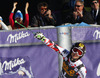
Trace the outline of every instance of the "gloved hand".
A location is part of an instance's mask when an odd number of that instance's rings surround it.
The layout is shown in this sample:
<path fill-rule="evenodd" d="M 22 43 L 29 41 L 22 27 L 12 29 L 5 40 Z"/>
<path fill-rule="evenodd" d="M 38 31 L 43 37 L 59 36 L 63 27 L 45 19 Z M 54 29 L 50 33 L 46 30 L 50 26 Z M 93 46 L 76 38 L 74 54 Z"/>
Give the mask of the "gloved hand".
<path fill-rule="evenodd" d="M 34 37 L 42 41 L 46 40 L 45 39 L 45 36 L 42 34 L 44 33 L 38 32 L 34 34 Z"/>

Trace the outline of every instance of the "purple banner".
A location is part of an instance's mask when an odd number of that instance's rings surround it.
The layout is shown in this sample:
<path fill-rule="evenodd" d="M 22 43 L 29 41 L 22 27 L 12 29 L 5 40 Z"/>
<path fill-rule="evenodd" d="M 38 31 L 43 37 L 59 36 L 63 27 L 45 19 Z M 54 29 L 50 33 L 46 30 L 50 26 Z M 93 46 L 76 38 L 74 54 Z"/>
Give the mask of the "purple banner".
<path fill-rule="evenodd" d="M 3 78 L 58 78 L 59 73 L 58 60 L 58 54 L 50 48 L 47 46 L 43 44 L 39 45 L 31 45 L 32 42 L 33 43 L 38 42 L 42 42 L 34 38 L 33 34 L 29 31 L 25 30 L 21 30 L 19 31 L 12 31 L 4 32 L 0 32 L 0 44 L 9 44 L 9 45 L 13 44 L 17 45 L 15 44 L 24 44 L 28 43 L 30 44 L 29 46 L 20 46 L 0 47 L 0 77 Z M 31 30 L 35 32 L 39 31 L 45 34 L 45 36 L 56 41 L 57 41 L 57 36 L 56 29 L 47 29 L 43 30 Z M 14 42 L 10 42 L 9 39 L 7 42 L 7 38 L 10 36 L 12 36 L 17 39 L 17 41 L 16 43 L 14 39 Z M 16 35 L 17 33 L 17 37 Z M 19 36 L 20 34 L 20 38 Z M 22 37 L 24 38 L 21 38 Z"/>
<path fill-rule="evenodd" d="M 72 41 L 78 41 L 76 40 L 81 41 L 87 41 L 96 40 L 100 40 L 100 27 L 76 27 L 74 28 L 73 26 L 72 31 Z"/>
<path fill-rule="evenodd" d="M 79 41 L 84 41 L 82 42 L 91 41 L 87 43 L 83 43 L 86 45 L 86 53 L 84 57 L 82 59 L 83 62 L 86 67 L 87 71 L 87 77 L 85 78 L 100 78 L 100 42 L 93 42 L 96 40 L 100 40 L 100 27 L 76 27 L 78 28 L 74 27 L 76 28 L 72 28 L 72 40 L 73 42 L 76 41 L 74 42 Z"/>
<path fill-rule="evenodd" d="M 42 32 L 46 36 L 49 37 L 50 39 L 54 41 L 57 41 L 57 37 L 56 34 L 57 32 L 56 32 L 56 28 L 53 29 L 40 29 L 40 30 L 31 30 L 31 31 L 28 31 L 28 30 L 16 30 L 16 31 L 6 31 L 6 32 L 4 32 L 2 31 L 2 32 L 0 32 L 0 43 L 2 46 L 4 43 L 5 45 L 8 44 L 9 46 L 11 46 L 11 44 L 18 45 L 18 44 L 32 44 L 32 43 L 36 43 L 36 42 L 42 42 L 36 39 L 34 39 L 34 34 L 33 33 L 35 33 L 35 32 Z M 31 31 L 33 31 L 31 32 Z M 32 32 L 34 32 L 32 33 Z M 52 35 L 51 35 L 52 34 Z"/>

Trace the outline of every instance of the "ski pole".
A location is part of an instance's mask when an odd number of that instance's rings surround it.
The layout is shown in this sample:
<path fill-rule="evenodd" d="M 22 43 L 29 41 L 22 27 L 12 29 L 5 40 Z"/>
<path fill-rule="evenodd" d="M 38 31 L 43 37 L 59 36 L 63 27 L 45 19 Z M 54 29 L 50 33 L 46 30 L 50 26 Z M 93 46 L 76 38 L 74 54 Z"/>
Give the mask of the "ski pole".
<path fill-rule="evenodd" d="M 36 33 L 27 28 L 23 25 L 16 21 L 18 20 L 15 20 L 15 22 L 15 23 L 19 24 L 21 26 L 30 31 L 34 34 Z"/>

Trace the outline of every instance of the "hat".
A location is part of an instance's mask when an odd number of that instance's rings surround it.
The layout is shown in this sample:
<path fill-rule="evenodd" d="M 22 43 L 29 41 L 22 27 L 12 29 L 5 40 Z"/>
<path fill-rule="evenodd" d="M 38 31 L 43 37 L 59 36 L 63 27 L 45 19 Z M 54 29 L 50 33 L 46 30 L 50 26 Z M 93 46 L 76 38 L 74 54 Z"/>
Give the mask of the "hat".
<path fill-rule="evenodd" d="M 0 20 L 3 21 L 3 19 L 0 15 Z"/>
<path fill-rule="evenodd" d="M 19 9 L 15 14 L 15 20 L 17 17 L 22 18 L 23 21 L 23 15 Z"/>

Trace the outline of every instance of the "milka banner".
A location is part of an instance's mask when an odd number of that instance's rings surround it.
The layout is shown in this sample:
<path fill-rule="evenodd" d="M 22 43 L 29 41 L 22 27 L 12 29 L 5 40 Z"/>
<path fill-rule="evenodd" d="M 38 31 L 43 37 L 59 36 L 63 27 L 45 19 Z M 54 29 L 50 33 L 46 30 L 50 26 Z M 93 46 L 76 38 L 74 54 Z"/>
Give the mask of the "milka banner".
<path fill-rule="evenodd" d="M 71 31 L 72 33 L 72 41 L 73 43 L 79 41 L 84 42 L 86 46 L 86 53 L 84 57 L 83 56 L 82 60 L 86 67 L 87 71 L 87 77 L 85 78 L 100 78 L 100 27 L 72 27 Z"/>
<path fill-rule="evenodd" d="M 34 38 L 34 34 L 31 32 L 27 30 L 17 30 L 15 31 L 9 31 L 3 32 L 5 31 L 0 31 L 0 78 L 58 78 L 59 73 L 58 60 L 58 54 L 50 48 L 42 43 L 42 42 Z M 31 30 L 34 32 L 42 32 L 47 37 L 54 41 L 57 41 L 57 33 L 56 29 L 42 29 L 40 30 Z"/>
<path fill-rule="evenodd" d="M 76 28 L 72 28 L 72 41 L 74 42 L 78 41 L 91 42 L 96 42 L 100 41 L 100 27 L 74 27 Z"/>
<path fill-rule="evenodd" d="M 57 38 L 57 36 L 54 36 L 57 34 L 56 29 L 43 29 L 39 30 L 33 30 L 29 31 L 27 30 L 23 30 L 9 31 L 3 32 L 2 30 L 0 33 L 0 44 L 1 48 L 3 46 L 12 46 L 25 45 L 31 45 L 35 43 L 42 42 L 36 39 L 34 39 L 34 35 L 31 31 L 35 32 L 33 33 L 37 32 L 41 32 L 46 36 L 50 38 L 51 40 L 55 41 Z"/>

